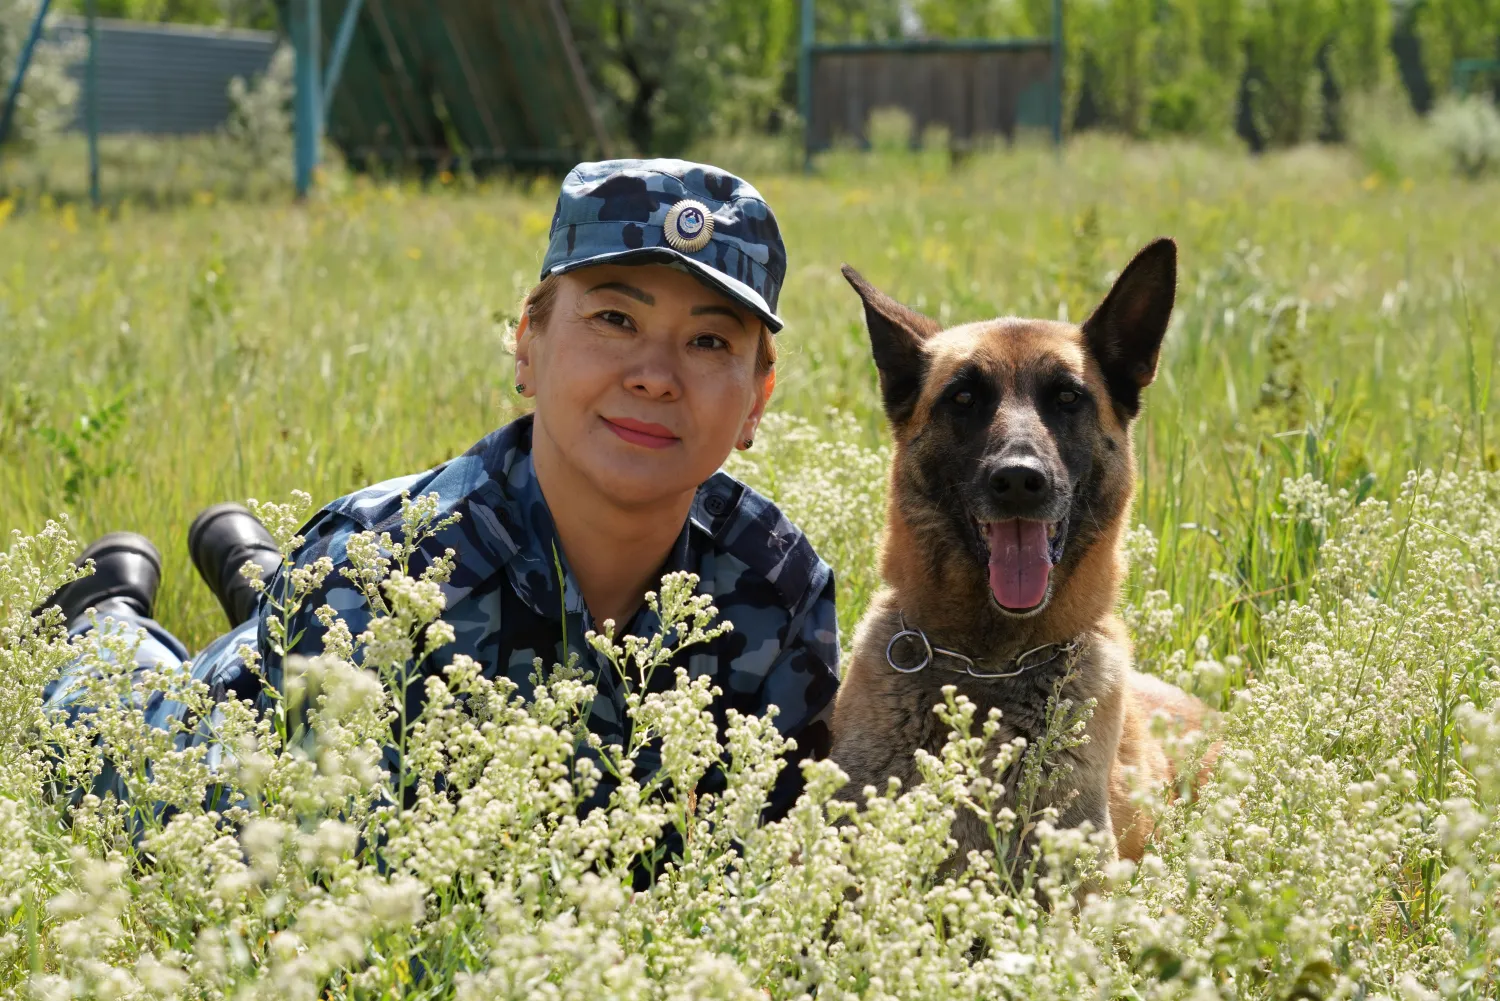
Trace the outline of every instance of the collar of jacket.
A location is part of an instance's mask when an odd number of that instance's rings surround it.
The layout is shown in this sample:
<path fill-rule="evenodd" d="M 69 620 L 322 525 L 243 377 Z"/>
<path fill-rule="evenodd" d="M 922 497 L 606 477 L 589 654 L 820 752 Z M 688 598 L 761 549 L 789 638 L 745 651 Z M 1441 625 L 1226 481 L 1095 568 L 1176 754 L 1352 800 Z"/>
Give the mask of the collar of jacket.
<path fill-rule="evenodd" d="M 531 456 L 533 417 L 526 415 L 487 436 L 465 453 L 435 470 L 431 479 L 412 493 L 439 493 L 441 511 L 460 513 L 463 519 L 433 539 L 434 555 L 451 546 L 459 555 L 454 576 L 446 590 L 450 608 L 499 571 L 504 571 L 515 594 L 540 615 L 561 620 L 565 613 L 583 615 L 586 630 L 594 627 L 558 539 L 556 528 L 538 482 Z M 743 485 L 720 472 L 699 488 L 695 501 L 661 572 L 697 570 L 702 552 L 732 516 L 745 491 Z M 617 636 L 627 632 L 649 637 L 660 625 L 656 616 L 644 608 L 630 624 L 617 624 Z"/>

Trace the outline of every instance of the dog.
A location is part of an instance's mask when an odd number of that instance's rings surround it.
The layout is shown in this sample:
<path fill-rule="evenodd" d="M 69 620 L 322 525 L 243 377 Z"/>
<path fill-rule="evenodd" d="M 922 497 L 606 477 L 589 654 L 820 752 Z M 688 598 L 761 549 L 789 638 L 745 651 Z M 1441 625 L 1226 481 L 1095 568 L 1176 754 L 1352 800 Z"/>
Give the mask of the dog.
<path fill-rule="evenodd" d="M 1144 390 L 1153 380 L 1175 298 L 1177 245 L 1161 238 L 1139 251 L 1083 326 L 1045 320 L 1006 318 L 943 329 L 940 324 L 883 294 L 846 264 L 842 273 L 860 296 L 893 439 L 887 522 L 880 555 L 883 584 L 860 623 L 833 711 L 831 757 L 850 777 L 843 794 L 852 799 L 896 776 L 906 789 L 922 781 L 913 754 L 919 748 L 938 755 L 949 733 L 934 711 L 948 683 L 976 704 L 981 721 L 992 707 L 1001 710 L 998 742 L 1022 736 L 1033 746 L 1046 727 L 1046 704 L 1057 688 L 1077 705 L 1096 699 L 1083 744 L 1061 752 L 1069 767 L 1048 793 L 1063 826 L 1112 831 L 1118 856 L 1140 860 L 1153 822 L 1131 803 L 1135 782 L 1161 786 L 1174 780 L 1173 767 L 1149 723 L 1161 711 L 1189 730 L 1202 727 L 1208 707 L 1172 685 L 1134 672 L 1128 636 L 1115 610 L 1125 562 L 1121 546 L 1135 488 L 1132 430 Z M 953 829 L 959 860 L 993 844 L 985 819 L 961 810 Z M 1015 772 L 999 778 L 1014 797 Z"/>

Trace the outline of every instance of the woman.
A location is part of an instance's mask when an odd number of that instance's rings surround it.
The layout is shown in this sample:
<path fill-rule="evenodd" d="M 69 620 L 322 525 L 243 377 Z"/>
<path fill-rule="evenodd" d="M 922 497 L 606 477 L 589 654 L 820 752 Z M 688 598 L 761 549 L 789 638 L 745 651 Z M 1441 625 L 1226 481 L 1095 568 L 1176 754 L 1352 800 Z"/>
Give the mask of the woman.
<path fill-rule="evenodd" d="M 311 612 L 330 603 L 358 636 L 370 617 L 363 597 L 336 570 L 348 565 L 346 543 L 358 531 L 400 533 L 401 493 L 440 495 L 440 515 L 461 517 L 426 543 L 411 565 L 414 574 L 450 547 L 457 553 L 444 616 L 458 636 L 435 660 L 466 654 L 529 691 L 533 660 L 564 662 L 567 651 L 595 659 L 583 635 L 608 619 L 624 625 L 616 633 L 653 634 L 656 625 L 642 599 L 667 571 L 691 570 L 735 629 L 687 657 L 692 673 L 711 673 L 724 694 L 714 709 L 760 714 L 777 705 L 776 725 L 797 743 L 772 797 L 770 813 L 782 815 L 801 790 L 800 758 L 826 754 L 838 648 L 832 572 L 772 504 L 719 470 L 733 448 L 749 448 L 774 386 L 776 302 L 785 273 L 785 254 L 772 211 L 751 185 L 713 167 L 672 160 L 620 160 L 578 165 L 563 182 L 539 283 L 525 299 L 515 354 L 516 391 L 534 402 L 534 412 L 487 436 L 463 455 L 432 470 L 372 486 L 330 503 L 304 528 L 296 565 L 328 556 L 337 567 L 288 629 L 298 653 L 321 654 L 324 628 Z M 248 558 L 275 569 L 277 554 L 268 534 L 243 507 L 222 504 L 200 515 L 189 534 L 189 550 L 235 626 L 190 663 L 191 672 L 219 696 L 265 701 L 258 678 L 235 653 L 243 644 L 258 646 L 273 684 L 283 667 L 267 640 L 265 603 L 257 606 L 237 570 Z M 90 628 L 84 609 L 148 632 L 137 656 L 139 669 L 181 669 L 188 659 L 183 645 L 150 619 L 161 563 L 148 539 L 117 532 L 86 549 L 97 571 L 54 597 L 77 634 Z M 600 690 L 588 725 L 606 744 L 623 740 L 624 694 L 612 672 L 597 662 Z M 67 707 L 78 698 L 77 678 L 65 676 L 49 692 L 49 704 Z M 175 702 L 147 706 L 150 722 L 166 727 L 183 709 Z"/>

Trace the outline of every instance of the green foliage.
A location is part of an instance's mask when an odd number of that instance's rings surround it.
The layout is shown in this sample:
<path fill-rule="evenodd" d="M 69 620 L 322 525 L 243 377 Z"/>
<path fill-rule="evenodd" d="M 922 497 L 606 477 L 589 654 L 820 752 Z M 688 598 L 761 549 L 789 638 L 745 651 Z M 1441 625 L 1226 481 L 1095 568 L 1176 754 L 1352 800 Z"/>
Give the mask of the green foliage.
<path fill-rule="evenodd" d="M 708 138 L 775 131 L 792 121 L 801 31 L 799 0 L 565 0 L 576 41 L 611 126 L 635 151 L 676 156 Z M 817 38 L 821 41 L 884 41 L 902 36 L 901 7 L 895 0 L 825 0 L 817 6 Z"/>
<path fill-rule="evenodd" d="M 914 0 L 910 7 L 917 16 L 925 33 L 940 38 L 984 38 L 1049 37 L 1051 32 L 1051 0 L 919 0 Z"/>
<path fill-rule="evenodd" d="M 98 16 L 149 22 L 173 22 L 275 30 L 279 23 L 273 0 L 95 0 L 95 10 Z M 64 0 L 54 5 L 80 16 L 87 11 L 88 0 Z"/>
<path fill-rule="evenodd" d="M 263 169 L 284 176 L 289 182 L 291 174 L 293 117 L 291 107 L 294 90 L 293 77 L 295 61 L 290 45 L 279 45 L 273 53 L 270 63 L 262 74 L 248 81 L 241 77 L 232 77 L 228 89 L 231 113 L 222 130 L 226 145 Z"/>
<path fill-rule="evenodd" d="M 1391 15 L 1386 0 L 1072 0 L 1064 5 L 1066 115 L 1077 122 L 1081 106 L 1087 105 L 1087 124 L 1138 137 L 1167 134 L 1223 137 L 1231 131 L 1248 59 L 1250 118 L 1270 145 L 1289 145 L 1342 131 L 1342 99 L 1378 88 L 1390 75 L 1389 39 Z M 938 37 L 1047 37 L 1051 31 L 1051 4 L 1040 0 L 929 0 L 914 5 L 926 32 Z"/>
<path fill-rule="evenodd" d="M 1247 69 L 1248 122 L 1272 147 L 1347 136 L 1351 104 L 1392 79 L 1392 0 L 1065 0 L 1065 121 L 1073 123 L 1083 106 L 1088 125 L 1135 136 L 1190 135 L 1219 139 L 1232 133 Z M 710 138 L 781 131 L 795 124 L 801 0 L 564 0 L 581 54 L 612 132 L 634 151 L 677 156 Z M 1052 34 L 1052 0 L 818 0 L 816 36 L 820 42 L 891 41 L 916 33 L 929 38 L 1039 38 Z M 1422 57 L 1437 93 L 1448 91 L 1457 59 L 1500 57 L 1500 0 L 1421 0 L 1411 8 L 1422 46 Z M 275 28 L 277 21 L 271 0 L 99 0 L 102 15 L 150 21 L 178 21 Z M 0 1 L 0 70 L 6 60 L 6 8 L 25 9 L 36 0 Z M 68 0 L 69 9 L 81 12 L 83 0 Z"/>
<path fill-rule="evenodd" d="M 1445 93 L 1452 87 L 1455 62 L 1463 58 L 1500 59 L 1500 0 L 1423 0 L 1415 9 L 1417 33 L 1422 43 L 1423 61 L 1435 93 Z"/>
<path fill-rule="evenodd" d="M 1229 134 L 1238 81 L 1244 66 L 1243 46 L 1239 44 L 1243 13 L 1240 0 L 1220 0 L 1211 4 L 1197 0 L 1171 0 L 1158 20 L 1155 53 L 1155 86 L 1149 91 L 1146 123 L 1150 133 L 1220 137 Z"/>
<path fill-rule="evenodd" d="M 1449 97 L 1439 103 L 1432 113 L 1432 128 L 1438 142 L 1447 154 L 1454 170 L 1467 178 L 1475 178 L 1500 169 L 1500 111 L 1488 97 L 1471 95 L 1463 97 Z"/>
<path fill-rule="evenodd" d="M 37 141 L 51 136 L 65 126 L 71 118 L 78 87 L 66 73 L 70 65 L 82 56 L 84 50 L 79 43 L 63 45 L 41 45 L 34 49 L 27 76 L 20 94 L 8 142 L 24 148 L 34 146 Z M 0 0 L 0 103 L 6 98 L 41 0 Z"/>
<path fill-rule="evenodd" d="M 1336 7 L 1336 27 L 1331 55 L 1331 64 L 1336 83 L 1347 93 L 1365 93 L 1373 90 L 1392 77 L 1395 62 L 1389 46 L 1395 18 L 1390 0 L 1341 0 Z"/>
<path fill-rule="evenodd" d="M 1327 0 L 1251 0 L 1246 5 L 1246 43 L 1249 61 L 1258 71 L 1250 86 L 1251 113 L 1259 130 L 1271 145 L 1290 145 L 1313 138 L 1317 133 L 1320 104 L 1318 60 L 1339 22 L 1338 8 Z"/>
<path fill-rule="evenodd" d="M 1149 126 L 1148 114 L 1154 103 L 1153 86 L 1157 81 L 1156 65 L 1158 32 L 1154 0 L 1103 0 L 1099 2 L 1078 4 L 1074 13 L 1079 20 L 1076 52 L 1099 114 L 1108 126 L 1132 136 L 1144 136 Z M 1186 51 L 1173 54 L 1186 57 Z"/>
<path fill-rule="evenodd" d="M 668 155 L 677 154 L 706 136 L 769 128 L 784 108 L 783 84 L 796 64 L 797 0 L 704 3 L 692 0 L 570 0 L 567 5 L 579 50 L 614 129 L 636 150 Z"/>
<path fill-rule="evenodd" d="M 819 0 L 816 9 L 816 39 L 820 42 L 883 42 L 898 39 L 903 35 L 901 0 Z"/>
<path fill-rule="evenodd" d="M 1390 0 L 1065 0 L 1065 119 L 1113 131 L 1131 136 L 1190 135 L 1219 139 L 1233 132 L 1244 80 L 1250 127 L 1272 147 L 1347 136 L 1351 104 L 1381 89 L 1392 77 Z M 611 131 L 633 151 L 677 156 L 711 138 L 782 131 L 795 124 L 801 0 L 564 0 L 579 48 Z M 991 38 L 1050 37 L 1053 0 L 818 0 L 816 36 L 820 42 L 889 41 L 915 34 L 932 38 Z M 1456 59 L 1500 56 L 1500 0 L 1422 0 L 1413 9 L 1425 64 L 1439 93 L 1448 90 Z M 100 0 L 106 16 L 276 27 L 274 9 L 268 0 Z M 0 15 L 0 69 L 4 66 L 6 28 Z M 35 0 L 3 0 L 19 10 Z"/>
<path fill-rule="evenodd" d="M 1402 178 L 1421 176 L 1448 170 L 1450 165 L 1429 118 L 1423 120 L 1413 108 L 1407 94 L 1396 84 L 1389 82 L 1380 89 L 1352 97 L 1346 108 L 1347 137 L 1352 150 L 1359 156 L 1373 176 L 1382 184 L 1400 183 Z"/>
<path fill-rule="evenodd" d="M 127 400 L 122 396 L 98 406 L 90 405 L 69 424 L 62 427 L 43 426 L 36 429 L 36 433 L 54 452 L 61 471 L 61 493 L 67 505 L 77 504 L 83 490 L 97 488 L 99 482 L 122 468 L 123 459 L 108 456 L 108 446 L 119 434 L 127 418 Z"/>

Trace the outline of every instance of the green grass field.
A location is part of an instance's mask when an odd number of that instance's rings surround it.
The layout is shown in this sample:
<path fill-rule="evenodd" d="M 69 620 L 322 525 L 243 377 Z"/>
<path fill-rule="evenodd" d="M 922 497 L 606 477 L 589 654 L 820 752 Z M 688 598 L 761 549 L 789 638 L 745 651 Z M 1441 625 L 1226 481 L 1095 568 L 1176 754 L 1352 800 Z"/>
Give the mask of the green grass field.
<path fill-rule="evenodd" d="M 778 211 L 792 259 L 782 307 L 788 321 L 774 409 L 826 426 L 829 407 L 854 418 L 860 445 L 879 445 L 882 428 L 859 304 L 837 272 L 846 260 L 896 296 L 950 323 L 1004 314 L 1083 317 L 1139 244 L 1162 233 L 1181 243 L 1180 303 L 1139 433 L 1142 483 L 1138 517 L 1163 539 L 1165 586 L 1189 611 L 1184 638 L 1205 631 L 1227 651 L 1247 641 L 1256 606 L 1296 593 L 1309 556 L 1283 543 L 1266 516 L 1285 476 L 1309 472 L 1362 493 L 1390 494 L 1406 470 L 1495 454 L 1485 424 L 1500 298 L 1500 186 L 1431 177 L 1379 184 L 1342 155 L 1307 149 L 1260 160 L 1194 148 L 1140 148 L 1098 141 L 1078 143 L 1060 163 L 1043 147 L 980 159 L 953 171 L 939 157 L 828 160 L 821 177 L 751 175 Z M 320 503 L 360 485 L 436 464 L 516 414 L 505 329 L 541 258 L 554 194 L 552 181 L 470 190 L 349 185 L 309 206 L 210 204 L 159 213 L 124 210 L 106 222 L 70 207 L 17 212 L 0 231 L 0 392 L 0 525 L 32 528 L 65 509 L 84 538 L 123 527 L 150 534 L 168 560 L 160 617 L 196 647 L 219 629 L 218 611 L 186 560 L 184 532 L 195 511 L 225 498 L 278 498 L 303 487 Z M 868 588 L 872 538 L 843 539 L 844 625 L 853 624 Z"/>
<path fill-rule="evenodd" d="M 229 780 L 269 792 L 237 834 L 194 811 L 211 776 L 189 755 L 171 759 L 186 810 L 165 829 L 146 807 L 133 816 L 156 835 L 142 848 L 111 809 L 65 813 L 46 794 L 37 695 L 71 649 L 31 639 L 25 547 L 0 568 L 0 679 L 0 731 L 34 752 L 0 764 L 0 990 L 35 980 L 42 996 L 227 996 L 252 981 L 272 997 L 818 997 L 1493 998 L 1500 965 L 1500 445 L 1490 412 L 1500 314 L 1500 182 L 1369 173 L 1347 152 L 1304 148 L 1258 160 L 1199 146 L 1134 146 L 1084 138 L 1061 159 L 1041 146 L 975 157 L 955 168 L 937 154 L 827 157 L 816 175 L 747 173 L 777 210 L 791 255 L 774 419 L 732 468 L 777 499 L 837 570 L 845 641 L 871 591 L 883 500 L 884 429 L 858 301 L 837 272 L 848 261 L 885 290 L 949 324 L 1008 313 L 1082 319 L 1140 244 L 1164 234 L 1180 242 L 1179 306 L 1137 433 L 1140 485 L 1123 610 L 1141 668 L 1184 685 L 1218 707 L 1224 753 L 1198 799 L 1165 806 L 1146 862 L 1100 873 L 1103 894 L 1073 908 L 1079 876 L 1058 877 L 1045 910 L 999 861 L 961 885 L 937 876 L 950 815 L 980 773 L 958 748 L 926 785 L 835 829 L 826 772 L 789 822 L 736 829 L 724 796 L 626 805 L 590 837 L 616 846 L 609 864 L 571 824 L 574 793 L 548 769 L 572 747 L 576 689 L 489 730 L 460 713 L 452 746 L 425 752 L 467 781 L 390 822 L 338 764 L 389 733 L 382 688 L 351 668 L 328 668 L 350 694 L 318 766 L 269 739 Z M 36 200 L 0 209 L 0 526 L 33 532 L 62 510 L 80 538 L 128 528 L 154 537 L 168 562 L 157 617 L 196 649 L 222 630 L 221 612 L 190 567 L 183 536 L 196 511 L 218 501 L 310 491 L 315 502 L 444 460 L 519 413 L 505 334 L 542 255 L 556 183 L 384 187 L 335 175 L 313 203 L 221 204 L 209 193 L 166 211 L 122 208 L 106 218 Z M 628 893 L 633 838 L 666 825 L 695 832 L 691 856 L 647 893 Z M 683 709 L 662 726 L 711 760 L 722 752 Z M 109 738 L 137 763 L 171 757 L 124 723 Z M 736 745 L 748 784 L 776 748 L 763 734 Z M 1059 873 L 1090 851 L 1066 833 L 1047 843 Z M 377 870 L 368 845 L 392 822 L 391 867 Z"/>

